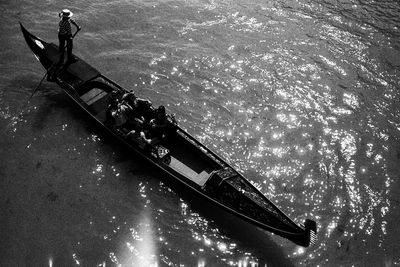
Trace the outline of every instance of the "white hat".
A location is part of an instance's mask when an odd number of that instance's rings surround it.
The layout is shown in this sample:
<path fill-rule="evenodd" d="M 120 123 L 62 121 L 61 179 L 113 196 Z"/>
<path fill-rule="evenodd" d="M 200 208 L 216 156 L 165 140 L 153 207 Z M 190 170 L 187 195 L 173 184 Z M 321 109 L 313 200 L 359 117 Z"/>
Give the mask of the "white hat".
<path fill-rule="evenodd" d="M 60 12 L 60 16 L 69 18 L 73 16 L 73 13 L 68 9 L 63 9 L 61 13 Z"/>

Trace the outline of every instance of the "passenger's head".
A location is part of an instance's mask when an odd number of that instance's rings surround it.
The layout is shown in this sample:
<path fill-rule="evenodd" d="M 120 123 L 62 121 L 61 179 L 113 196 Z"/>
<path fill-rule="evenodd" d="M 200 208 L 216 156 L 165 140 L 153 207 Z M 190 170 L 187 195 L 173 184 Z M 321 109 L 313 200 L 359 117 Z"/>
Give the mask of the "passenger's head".
<path fill-rule="evenodd" d="M 114 98 L 114 100 L 118 98 L 120 94 L 119 93 L 117 90 L 113 90 L 110 95 L 113 100 Z"/>
<path fill-rule="evenodd" d="M 165 113 L 165 107 L 163 106 L 159 106 L 157 110 L 157 111 L 161 113 Z"/>
<path fill-rule="evenodd" d="M 129 96 L 134 99 L 137 98 L 133 90 L 130 90 L 129 92 Z"/>
<path fill-rule="evenodd" d="M 156 112 L 155 116 L 157 120 L 164 120 L 166 116 L 166 114 L 165 107 L 163 106 L 159 106 L 156 111 Z"/>
<path fill-rule="evenodd" d="M 157 112 L 158 113 L 165 114 L 166 113 L 165 109 L 166 108 L 162 105 L 158 107 Z"/>

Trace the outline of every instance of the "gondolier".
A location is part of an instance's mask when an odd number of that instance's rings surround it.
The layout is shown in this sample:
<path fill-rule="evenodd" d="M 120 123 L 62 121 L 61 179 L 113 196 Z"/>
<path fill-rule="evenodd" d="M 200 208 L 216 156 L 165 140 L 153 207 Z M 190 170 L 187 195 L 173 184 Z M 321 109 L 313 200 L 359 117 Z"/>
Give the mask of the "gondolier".
<path fill-rule="evenodd" d="M 64 48 L 66 43 L 67 49 L 67 61 L 69 62 L 73 62 L 77 60 L 72 56 L 73 40 L 71 25 L 72 24 L 77 28 L 77 32 L 81 29 L 79 25 L 71 18 L 73 14 L 70 10 L 66 9 L 63 9 L 59 14 L 60 19 L 58 31 L 59 45 L 59 52 L 60 54 L 59 63 L 62 64 L 64 60 Z"/>

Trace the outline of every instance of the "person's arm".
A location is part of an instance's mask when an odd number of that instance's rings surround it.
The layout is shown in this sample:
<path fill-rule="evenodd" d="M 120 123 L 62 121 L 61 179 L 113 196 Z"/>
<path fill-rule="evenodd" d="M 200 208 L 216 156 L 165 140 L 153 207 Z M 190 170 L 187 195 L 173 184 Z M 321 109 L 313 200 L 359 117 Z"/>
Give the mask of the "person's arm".
<path fill-rule="evenodd" d="M 82 28 L 72 19 L 70 19 L 70 22 L 77 28 L 77 32 L 78 31 Z"/>
<path fill-rule="evenodd" d="M 152 102 L 150 100 L 146 99 L 137 98 L 137 100 L 140 106 L 141 105 L 146 106 L 146 107 L 150 107 L 152 104 Z"/>

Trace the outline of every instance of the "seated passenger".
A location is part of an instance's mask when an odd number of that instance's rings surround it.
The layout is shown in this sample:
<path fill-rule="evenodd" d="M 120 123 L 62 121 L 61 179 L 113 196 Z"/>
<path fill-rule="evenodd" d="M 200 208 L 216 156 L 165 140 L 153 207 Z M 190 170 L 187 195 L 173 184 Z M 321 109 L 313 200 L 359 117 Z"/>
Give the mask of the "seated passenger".
<path fill-rule="evenodd" d="M 115 124 L 113 113 L 113 111 L 115 116 L 115 112 L 118 108 L 118 105 L 120 101 L 121 93 L 121 91 L 115 90 L 113 90 L 110 94 L 110 96 L 108 100 L 108 106 L 106 112 L 106 124 L 110 125 L 111 126 Z"/>
<path fill-rule="evenodd" d="M 122 101 L 124 101 L 132 107 L 134 106 L 135 99 L 137 98 L 133 90 L 130 91 L 125 93 L 124 93 L 122 97 Z"/>
<path fill-rule="evenodd" d="M 140 118 L 140 119 L 144 120 L 144 118 L 148 118 L 151 114 L 151 106 L 152 104 L 150 100 L 138 98 L 133 91 L 129 91 L 131 92 L 126 92 L 122 97 L 122 101 L 132 107 L 134 117 Z"/>
<path fill-rule="evenodd" d="M 138 143 L 139 147 L 143 149 L 144 147 L 145 149 L 146 145 L 151 144 L 151 139 L 146 138 L 146 136 L 141 127 L 136 128 L 138 129 L 130 130 L 132 131 L 128 132 L 127 137 L 134 141 L 134 142 Z"/>
<path fill-rule="evenodd" d="M 167 129 L 168 122 L 165 111 L 165 107 L 164 106 L 160 106 L 156 111 L 156 113 L 155 118 L 150 121 L 150 123 L 146 125 L 146 130 L 143 131 L 145 135 L 145 139 L 148 140 L 148 144 L 154 145 L 160 142 L 162 138 L 166 137 L 166 127 Z"/>
<path fill-rule="evenodd" d="M 122 96 L 123 92 L 118 90 L 114 90 L 110 93 L 109 104 L 115 104 L 119 103 Z"/>
<path fill-rule="evenodd" d="M 151 108 L 152 104 L 150 100 L 144 99 L 136 98 L 132 107 L 137 115 L 146 119 L 148 119 L 152 116 L 152 112 Z"/>
<path fill-rule="evenodd" d="M 106 110 L 106 120 L 105 124 L 109 126 L 114 126 L 115 124 L 114 115 L 113 117 L 113 112 L 114 112 L 118 109 L 118 105 L 117 102 L 111 101 L 110 102 Z"/>
<path fill-rule="evenodd" d="M 133 119 L 132 118 L 132 114 L 131 116 L 132 108 L 128 105 L 123 103 L 119 103 L 115 105 L 110 107 L 110 111 L 111 123 L 110 123 L 112 126 L 117 128 L 123 132 L 126 133 L 138 123 Z"/>
<path fill-rule="evenodd" d="M 166 114 L 165 107 L 160 105 L 156 111 L 155 118 L 150 121 L 150 128 L 154 135 L 159 136 L 164 135 L 168 124 L 168 120 Z"/>
<path fill-rule="evenodd" d="M 113 119 L 114 117 L 115 126 L 119 127 L 126 123 L 128 119 L 127 119 L 128 117 L 126 113 L 127 109 L 126 105 L 118 104 L 116 109 L 112 111 L 111 115 L 112 115 Z"/>

